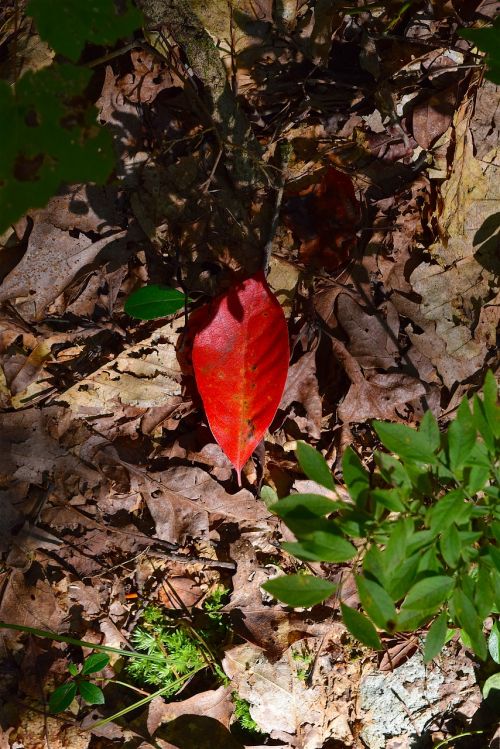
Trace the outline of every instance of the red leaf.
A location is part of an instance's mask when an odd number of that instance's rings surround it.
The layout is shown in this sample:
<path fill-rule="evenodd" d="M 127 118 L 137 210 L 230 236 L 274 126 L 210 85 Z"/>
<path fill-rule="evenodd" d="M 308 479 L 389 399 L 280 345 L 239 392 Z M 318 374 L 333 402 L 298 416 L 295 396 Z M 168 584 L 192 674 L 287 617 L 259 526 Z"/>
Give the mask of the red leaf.
<path fill-rule="evenodd" d="M 360 216 L 360 207 L 355 195 L 354 188 L 351 177 L 330 166 L 322 175 L 320 181 L 312 184 L 296 193 L 288 192 L 284 207 L 283 216 L 285 224 L 291 229 L 294 236 L 300 243 L 300 260 L 310 265 L 322 267 L 328 270 L 335 270 L 344 264 L 355 247 L 357 230 Z"/>
<path fill-rule="evenodd" d="M 263 436 L 275 415 L 283 392 L 288 370 L 289 350 L 287 326 L 281 306 L 269 288 L 263 272 L 259 272 L 211 302 L 204 310 L 203 317 L 197 316 L 192 352 L 192 360 L 196 382 L 213 435 L 236 469 L 239 483 L 242 468 Z"/>

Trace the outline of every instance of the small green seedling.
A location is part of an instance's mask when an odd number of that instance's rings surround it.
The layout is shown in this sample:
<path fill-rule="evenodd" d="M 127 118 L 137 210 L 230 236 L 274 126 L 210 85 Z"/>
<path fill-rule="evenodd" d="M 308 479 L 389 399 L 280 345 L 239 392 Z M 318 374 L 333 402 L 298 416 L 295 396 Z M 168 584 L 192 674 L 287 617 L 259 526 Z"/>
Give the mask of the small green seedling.
<path fill-rule="evenodd" d="M 109 664 L 109 656 L 103 653 L 93 653 L 85 659 L 80 669 L 75 663 L 68 663 L 68 671 L 73 678 L 69 680 L 54 690 L 49 699 L 49 711 L 54 714 L 66 711 L 78 694 L 86 704 L 93 705 L 104 704 L 105 700 L 103 690 L 87 678 L 102 671 Z"/>

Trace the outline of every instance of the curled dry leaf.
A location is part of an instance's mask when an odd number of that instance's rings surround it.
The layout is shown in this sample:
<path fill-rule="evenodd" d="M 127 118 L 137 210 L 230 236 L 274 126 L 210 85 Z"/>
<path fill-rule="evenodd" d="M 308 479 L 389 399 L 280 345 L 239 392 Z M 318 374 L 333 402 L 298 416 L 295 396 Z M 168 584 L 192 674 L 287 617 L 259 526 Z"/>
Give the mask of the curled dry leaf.
<path fill-rule="evenodd" d="M 192 360 L 196 382 L 213 435 L 235 467 L 240 481 L 241 470 L 269 426 L 277 410 L 284 388 L 288 370 L 289 352 L 287 325 L 282 309 L 266 282 L 264 273 L 260 271 L 252 277 L 235 286 L 201 310 L 193 320 L 195 329 L 192 352 Z"/>

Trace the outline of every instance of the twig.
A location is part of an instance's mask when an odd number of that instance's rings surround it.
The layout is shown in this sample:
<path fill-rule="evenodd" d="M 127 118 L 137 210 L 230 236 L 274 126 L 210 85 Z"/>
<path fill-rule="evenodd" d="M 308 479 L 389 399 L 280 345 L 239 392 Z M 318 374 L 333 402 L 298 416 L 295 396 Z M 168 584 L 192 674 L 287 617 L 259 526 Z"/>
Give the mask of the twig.
<path fill-rule="evenodd" d="M 278 224 L 281 207 L 284 193 L 284 189 L 286 178 L 286 168 L 290 159 L 292 151 L 292 145 L 287 141 L 280 141 L 278 144 L 279 168 L 280 174 L 276 194 L 274 210 L 273 216 L 271 222 L 268 238 L 263 250 L 263 269 L 265 274 L 268 275 L 273 243 Z"/>

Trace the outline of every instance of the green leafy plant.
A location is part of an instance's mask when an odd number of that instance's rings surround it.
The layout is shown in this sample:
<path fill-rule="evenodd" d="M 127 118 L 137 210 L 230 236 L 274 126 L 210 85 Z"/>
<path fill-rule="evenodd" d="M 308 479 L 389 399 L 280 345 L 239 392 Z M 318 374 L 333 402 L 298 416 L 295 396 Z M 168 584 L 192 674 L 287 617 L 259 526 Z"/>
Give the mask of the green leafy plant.
<path fill-rule="evenodd" d="M 82 3 L 77 0 L 31 0 L 26 11 L 34 18 L 39 34 L 63 59 L 37 71 L 28 71 L 11 87 L 6 81 L 0 81 L 0 119 L 2 123 L 2 138 L 0 142 L 0 234 L 30 209 L 43 207 L 64 183 L 81 182 L 105 183 L 116 162 L 111 134 L 97 123 L 97 110 L 87 98 L 86 93 L 93 71 L 76 64 L 86 43 L 110 45 L 141 26 L 142 16 L 129 0 L 120 3 L 121 14 L 113 0 L 92 0 Z"/>
<path fill-rule="evenodd" d="M 202 606 L 207 618 L 204 626 L 195 627 L 192 622 L 169 617 L 165 610 L 155 605 L 148 606 L 143 613 L 141 625 L 134 630 L 132 637 L 133 644 L 136 650 L 147 655 L 146 659 L 138 660 L 131 659 L 126 670 L 140 685 L 162 685 L 167 689 L 166 694 L 175 694 L 180 688 L 179 677 L 189 678 L 201 670 L 211 668 L 218 676 L 222 675 L 214 651 L 225 639 L 227 632 L 226 617 L 220 612 L 227 590 L 222 586 L 216 586 Z"/>
<path fill-rule="evenodd" d="M 264 734 L 250 714 L 250 705 L 248 701 L 241 697 L 237 692 L 232 692 L 232 699 L 234 706 L 234 719 L 241 729 L 252 736 L 256 737 L 260 737 Z"/>
<path fill-rule="evenodd" d="M 55 689 L 49 699 L 49 710 L 56 714 L 67 709 L 78 694 L 86 704 L 104 704 L 105 696 L 101 688 L 90 682 L 87 677 L 101 671 L 109 662 L 108 653 L 122 657 L 130 664 L 126 669 L 139 683 L 159 685 L 159 689 L 150 694 L 126 682 L 100 677 L 108 683 L 118 684 L 146 696 L 110 716 L 99 720 L 90 727 L 97 728 L 115 720 L 145 705 L 158 696 L 173 696 L 199 671 L 210 668 L 218 679 L 224 682 L 226 678 L 218 662 L 216 650 L 223 644 L 228 634 L 227 616 L 221 612 L 228 590 L 222 586 L 216 586 L 207 597 L 202 608 L 203 626 L 198 628 L 193 621 L 176 620 L 168 616 L 167 612 L 157 606 L 150 606 L 145 609 L 142 623 L 134 631 L 133 640 L 138 649 L 128 650 L 102 645 L 41 629 L 0 621 L 0 628 L 26 633 L 39 637 L 95 650 L 84 662 L 80 670 L 76 664 L 68 663 L 68 671 L 72 678 Z"/>
<path fill-rule="evenodd" d="M 68 663 L 68 671 L 72 678 L 63 684 L 56 688 L 49 698 L 49 711 L 52 713 L 57 713 L 65 711 L 71 704 L 77 695 L 80 695 L 84 702 L 91 705 L 104 704 L 105 699 L 102 689 L 87 678 L 102 671 L 109 664 L 109 656 L 103 653 L 93 653 L 85 659 L 80 669 L 75 663 Z"/>
<path fill-rule="evenodd" d="M 380 631 L 388 633 L 414 631 L 430 623 L 424 646 L 424 661 L 435 658 L 455 630 L 480 659 L 486 659 L 488 650 L 482 622 L 500 611 L 500 409 L 497 403 L 497 386 L 492 372 L 487 373 L 482 397 L 475 395 L 471 403 L 464 397 L 449 428 L 442 434 L 430 410 L 425 414 L 418 430 L 397 423 L 375 422 L 373 426 L 380 441 L 388 452 L 375 451 L 375 469 L 370 473 L 350 447 L 343 458 L 343 474 L 352 502 L 311 494 L 295 494 L 280 500 L 270 507 L 294 533 L 297 540 L 282 547 L 302 561 L 352 563 L 362 610 L 341 604 L 342 617 L 348 630 L 361 642 L 374 649 L 382 648 Z M 262 587 L 290 606 L 311 606 L 333 595 L 337 588 L 332 582 L 306 573 L 274 578 Z M 332 492 L 332 483 L 325 460 L 308 445 L 300 445 L 297 451 L 300 465 L 307 476 Z"/>

